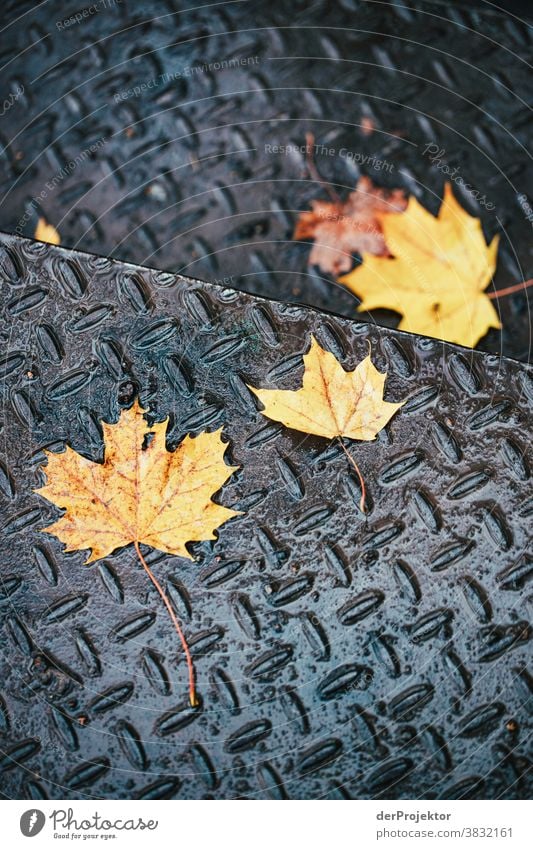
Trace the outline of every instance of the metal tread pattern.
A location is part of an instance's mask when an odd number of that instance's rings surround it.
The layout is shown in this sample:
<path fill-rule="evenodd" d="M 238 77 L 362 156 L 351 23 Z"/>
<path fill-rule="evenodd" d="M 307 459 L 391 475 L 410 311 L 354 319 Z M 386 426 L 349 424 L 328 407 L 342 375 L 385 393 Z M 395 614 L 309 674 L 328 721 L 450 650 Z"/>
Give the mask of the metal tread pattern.
<path fill-rule="evenodd" d="M 532 509 L 528 447 L 533 399 L 533 372 L 520 363 L 254 296 L 175 275 L 4 235 L 0 240 L 2 375 L 0 494 L 2 506 L 0 664 L 1 791 L 7 798 L 525 798 L 529 792 L 527 731 L 531 691 L 527 582 L 533 573 L 526 537 Z M 185 661 L 168 616 L 129 546 L 88 567 L 84 551 L 65 554 L 59 541 L 40 532 L 58 512 L 31 491 L 41 483 L 42 448 L 59 451 L 65 443 L 97 462 L 104 456 L 100 420 L 115 421 L 136 393 L 156 421 L 170 415 L 169 451 L 187 434 L 224 426 L 228 463 L 241 466 L 215 498 L 244 513 L 223 526 L 216 541 L 192 544 L 195 562 L 147 549 L 150 565 L 165 587 L 189 637 L 198 675 L 201 709 L 188 708 Z M 357 510 L 360 491 L 344 455 L 333 443 L 289 430 L 264 418 L 246 385 L 297 388 L 311 334 L 350 369 L 371 349 L 376 366 L 387 373 L 386 398 L 408 401 L 373 443 L 350 443 L 368 486 L 370 511 L 366 517 Z"/>
<path fill-rule="evenodd" d="M 38 214 L 58 227 L 65 245 L 210 280 L 289 302 L 303 302 L 353 318 L 357 302 L 353 295 L 307 263 L 311 245 L 292 241 L 297 214 L 328 194 L 308 173 L 304 152 L 274 153 L 269 148 L 305 145 L 306 133 L 313 133 L 322 151 L 314 157 L 321 173 L 345 199 L 362 172 L 384 186 L 405 188 L 435 213 L 447 174 L 459 175 L 492 206 L 485 206 L 454 183 L 460 203 L 482 220 L 487 239 L 500 232 L 499 262 L 493 285 L 502 290 L 531 277 L 531 219 L 533 190 L 528 162 L 530 28 L 511 14 L 498 14 L 486 3 L 369 2 L 365 0 L 296 0 L 288 12 L 286 3 L 222 2 L 188 6 L 174 0 L 99 4 L 104 9 L 60 30 L 57 24 L 80 10 L 77 0 L 61 3 L 61 9 L 6 0 L 0 13 L 7 28 L 0 58 L 2 87 L 7 93 L 25 90 L 0 119 L 0 229 L 33 237 Z M 503 331 L 491 330 L 478 347 L 527 362 L 531 343 L 529 294 L 521 292 L 499 300 Z M 390 327 L 399 321 L 397 314 L 376 310 L 372 319 Z M 434 164 L 424 152 L 430 142 L 443 152 Z"/>

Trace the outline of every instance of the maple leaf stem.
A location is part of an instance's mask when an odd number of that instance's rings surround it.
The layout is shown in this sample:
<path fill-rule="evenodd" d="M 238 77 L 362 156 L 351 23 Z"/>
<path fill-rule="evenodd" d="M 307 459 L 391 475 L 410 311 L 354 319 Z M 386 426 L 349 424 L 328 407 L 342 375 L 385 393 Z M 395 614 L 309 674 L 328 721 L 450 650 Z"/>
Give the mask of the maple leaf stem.
<path fill-rule="evenodd" d="M 357 473 L 361 488 L 361 497 L 359 506 L 362 513 L 366 513 L 366 489 L 364 480 L 360 470 L 354 459 L 348 451 L 340 435 L 336 438 L 350 463 Z"/>
<path fill-rule="evenodd" d="M 528 280 L 504 289 L 493 291 L 495 292 L 486 293 L 488 298 L 493 300 L 505 296 L 521 291 L 533 286 L 533 278 Z"/>
<path fill-rule="evenodd" d="M 181 642 L 186 657 L 189 677 L 189 696 L 191 707 L 197 707 L 199 703 L 196 692 L 194 667 L 189 647 L 186 640 L 177 618 L 173 610 L 168 597 L 160 584 L 150 569 L 143 556 L 138 542 L 134 541 L 135 548 L 140 561 L 149 578 L 157 590 L 168 611 Z"/>
<path fill-rule="evenodd" d="M 342 204 L 341 198 L 332 186 L 332 185 L 322 178 L 318 170 L 314 161 L 312 150 L 315 140 L 314 134 L 308 132 L 306 135 L 306 163 L 309 174 L 313 179 L 321 184 L 330 196 L 334 203 L 338 204 Z"/>

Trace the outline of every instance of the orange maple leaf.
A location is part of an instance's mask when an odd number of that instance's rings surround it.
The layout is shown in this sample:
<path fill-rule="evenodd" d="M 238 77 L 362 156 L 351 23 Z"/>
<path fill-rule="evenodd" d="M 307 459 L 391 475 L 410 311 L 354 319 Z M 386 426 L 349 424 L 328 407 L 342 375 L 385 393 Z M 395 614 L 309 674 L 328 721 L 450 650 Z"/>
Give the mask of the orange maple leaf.
<path fill-rule="evenodd" d="M 46 452 L 45 485 L 34 491 L 66 512 L 60 519 L 43 531 L 59 538 L 66 546 L 66 551 L 92 549 L 87 563 L 105 557 L 118 548 L 133 543 L 142 564 L 166 606 L 182 642 L 189 666 L 191 703 L 196 704 L 193 669 L 188 647 L 167 596 L 147 565 L 140 548 L 141 543 L 172 554 L 192 559 L 186 547 L 186 542 L 216 538 L 214 530 L 239 513 L 213 502 L 212 497 L 229 478 L 238 467 L 226 465 L 223 458 L 227 445 L 222 442 L 220 429 L 213 433 L 204 432 L 194 439 L 187 435 L 173 453 L 166 450 L 165 439 L 168 419 L 149 425 L 139 404 L 137 400 L 129 410 L 123 410 L 116 425 L 103 422 L 105 452 L 103 464 L 93 462 L 67 446 L 63 453 Z"/>

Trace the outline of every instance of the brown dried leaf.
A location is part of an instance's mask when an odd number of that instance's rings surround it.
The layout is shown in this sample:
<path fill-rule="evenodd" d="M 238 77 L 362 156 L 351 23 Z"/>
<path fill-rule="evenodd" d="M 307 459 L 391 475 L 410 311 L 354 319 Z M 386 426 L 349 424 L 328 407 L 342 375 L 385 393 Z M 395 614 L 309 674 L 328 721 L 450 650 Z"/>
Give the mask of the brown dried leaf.
<path fill-rule="evenodd" d="M 309 257 L 309 263 L 318 265 L 322 271 L 335 275 L 350 270 L 352 266 L 352 254 L 356 252 L 390 257 L 390 252 L 387 247 L 378 215 L 385 213 L 400 213 L 406 208 L 407 200 L 401 188 L 390 191 L 374 186 L 369 177 L 362 176 L 346 201 L 341 203 L 322 201 L 312 201 L 312 211 L 300 214 L 294 233 L 294 239 L 313 239 L 315 243 Z"/>

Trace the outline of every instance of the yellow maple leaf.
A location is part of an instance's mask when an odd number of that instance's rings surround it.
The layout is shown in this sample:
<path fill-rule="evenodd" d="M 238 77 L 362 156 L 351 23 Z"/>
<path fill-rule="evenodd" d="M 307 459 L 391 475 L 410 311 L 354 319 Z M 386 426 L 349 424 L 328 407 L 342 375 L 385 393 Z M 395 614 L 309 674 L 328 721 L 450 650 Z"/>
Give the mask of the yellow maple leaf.
<path fill-rule="evenodd" d="M 446 184 L 443 201 L 436 218 L 414 198 L 410 197 L 406 212 L 379 216 L 385 240 L 394 258 L 385 258 L 364 254 L 362 266 L 338 279 L 362 299 L 358 311 L 386 308 L 399 312 L 403 316 L 399 329 L 473 347 L 489 329 L 501 327 L 498 315 L 484 291 L 489 284 L 496 266 L 498 236 L 494 237 L 490 245 L 486 244 L 480 221 L 466 212 L 455 199 L 450 184 Z"/>
<path fill-rule="evenodd" d="M 322 349 L 313 336 L 310 351 L 303 357 L 304 369 L 302 387 L 297 390 L 275 390 L 250 388 L 264 405 L 264 415 L 293 429 L 327 438 L 344 437 L 364 441 L 372 441 L 403 403 L 392 403 L 383 400 L 384 385 L 387 374 L 379 372 L 372 363 L 369 355 L 359 363 L 353 371 L 347 373 L 333 354 Z"/>
<path fill-rule="evenodd" d="M 65 452 L 58 454 L 47 451 L 46 484 L 35 492 L 66 511 L 58 521 L 43 530 L 58 537 L 70 551 L 91 548 L 92 552 L 86 563 L 105 557 L 118 548 L 131 543 L 142 543 L 174 555 L 192 558 L 185 546 L 186 542 L 215 539 L 214 529 L 239 513 L 212 502 L 211 496 L 226 482 L 237 467 L 227 466 L 222 458 L 227 447 L 221 440 L 221 429 L 212 433 L 205 432 L 194 438 L 187 436 L 173 452 L 166 451 L 165 438 L 168 420 L 149 426 L 143 415 L 144 411 L 137 402 L 128 410 L 123 410 L 117 424 L 102 423 L 105 448 L 104 464 L 90 461 L 67 446 Z"/>
<path fill-rule="evenodd" d="M 48 223 L 45 218 L 40 217 L 37 223 L 34 236 L 34 239 L 56 245 L 59 245 L 61 241 L 60 235 L 54 226 Z"/>
<path fill-rule="evenodd" d="M 383 400 L 384 385 L 387 373 L 381 373 L 374 366 L 369 355 L 361 361 L 353 371 L 346 371 L 332 353 L 323 350 L 313 336 L 310 348 L 304 358 L 304 374 L 301 388 L 296 390 L 259 389 L 249 386 L 264 406 L 264 415 L 293 429 L 331 439 L 338 438 L 341 445 L 346 452 L 342 437 L 363 441 L 371 441 L 403 404 Z M 347 455 L 359 476 L 362 488 L 361 507 L 364 513 L 365 489 L 361 474 L 351 455 Z"/>
<path fill-rule="evenodd" d="M 34 491 L 66 512 L 58 521 L 42 530 L 59 538 L 66 546 L 65 551 L 92 549 L 86 564 L 106 556 L 118 548 L 133 543 L 141 563 L 165 604 L 183 646 L 189 671 L 189 690 L 191 706 L 198 706 L 191 654 L 175 613 L 165 592 L 142 555 L 140 543 L 177 555 L 192 559 L 185 546 L 187 542 L 214 539 L 216 528 L 239 513 L 212 502 L 212 496 L 229 478 L 238 467 L 225 465 L 224 458 L 226 447 L 221 438 L 221 429 L 212 433 L 204 432 L 194 439 L 187 435 L 174 452 L 167 451 L 165 441 L 168 419 L 150 426 L 144 418 L 144 411 L 136 401 L 129 410 L 123 410 L 117 424 L 102 423 L 105 449 L 104 463 L 91 462 L 68 446 L 64 453 L 46 452 L 46 485 Z"/>

